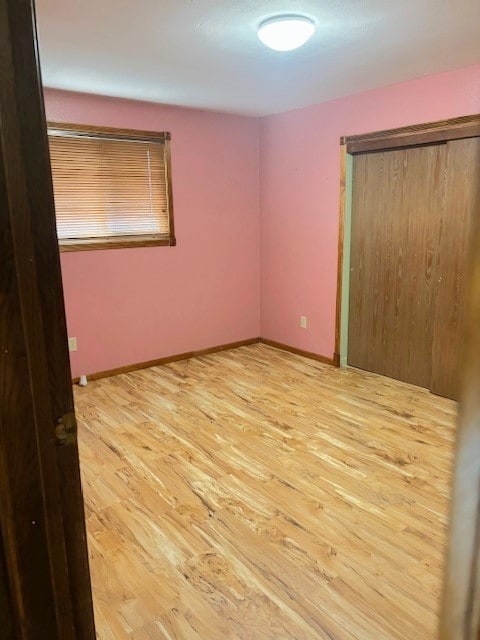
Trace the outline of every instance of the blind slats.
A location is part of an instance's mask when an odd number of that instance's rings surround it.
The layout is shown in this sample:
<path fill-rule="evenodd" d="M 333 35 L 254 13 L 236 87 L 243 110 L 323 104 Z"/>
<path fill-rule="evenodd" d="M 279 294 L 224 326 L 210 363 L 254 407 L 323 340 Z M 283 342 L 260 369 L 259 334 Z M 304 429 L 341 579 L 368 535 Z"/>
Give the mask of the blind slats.
<path fill-rule="evenodd" d="M 81 137 L 73 135 L 57 135 L 49 130 L 49 140 L 57 223 L 57 233 L 60 240 L 69 240 L 152 234 L 168 237 L 170 233 L 167 173 L 163 142 L 135 140 L 120 140 L 101 137 Z"/>

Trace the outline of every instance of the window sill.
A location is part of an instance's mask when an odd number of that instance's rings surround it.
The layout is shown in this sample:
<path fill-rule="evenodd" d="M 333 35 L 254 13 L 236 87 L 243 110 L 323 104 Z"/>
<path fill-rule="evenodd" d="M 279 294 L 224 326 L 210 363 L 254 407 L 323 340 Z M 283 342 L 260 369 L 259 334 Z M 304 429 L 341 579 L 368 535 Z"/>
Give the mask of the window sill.
<path fill-rule="evenodd" d="M 93 239 L 59 240 L 59 246 L 60 252 L 67 252 L 88 251 L 110 249 L 131 248 L 160 246 L 176 246 L 176 239 L 162 236 L 146 236 L 136 235 L 132 236 Z"/>

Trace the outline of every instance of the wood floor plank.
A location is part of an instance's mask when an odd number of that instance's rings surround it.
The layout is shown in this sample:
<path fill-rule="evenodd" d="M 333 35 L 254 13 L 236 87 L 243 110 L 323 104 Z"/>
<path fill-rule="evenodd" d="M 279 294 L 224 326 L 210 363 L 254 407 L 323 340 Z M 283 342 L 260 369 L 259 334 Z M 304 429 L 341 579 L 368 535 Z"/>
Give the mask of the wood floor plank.
<path fill-rule="evenodd" d="M 100 380 L 75 390 L 98 640 L 419 640 L 435 639 L 446 535 L 456 404 L 410 385 L 352 369 L 342 370 L 260 344 Z"/>

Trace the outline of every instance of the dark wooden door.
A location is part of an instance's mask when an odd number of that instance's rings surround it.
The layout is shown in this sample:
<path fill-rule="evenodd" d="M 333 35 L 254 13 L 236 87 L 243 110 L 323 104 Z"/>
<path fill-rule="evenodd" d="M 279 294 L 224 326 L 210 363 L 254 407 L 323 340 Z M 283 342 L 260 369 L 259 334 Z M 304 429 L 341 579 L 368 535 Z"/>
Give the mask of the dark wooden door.
<path fill-rule="evenodd" d="M 348 363 L 353 366 L 429 388 L 431 378 L 432 312 L 434 305 L 434 271 L 444 191 L 446 148 L 444 143 L 425 146 L 366 153 L 354 156 L 353 178 L 351 264 L 348 352 Z"/>
<path fill-rule="evenodd" d="M 1 634 L 2 640 L 15 640 L 14 613 L 13 615 L 12 601 L 10 593 L 8 577 L 6 569 L 5 552 L 2 540 L 0 536 L 0 616 L 2 635 Z"/>
<path fill-rule="evenodd" d="M 95 637 L 77 444 L 59 256 L 43 102 L 38 62 L 33 1 L 27 0 L 0 0 L 0 382 L 0 529 L 3 555 L 0 559 L 0 594 L 1 630 L 20 640 L 91 640 Z"/>
<path fill-rule="evenodd" d="M 474 217 L 480 217 L 480 206 L 478 185 L 480 178 L 480 138 L 470 138 L 450 141 L 447 145 L 445 203 L 442 211 L 436 278 L 435 304 L 433 318 L 432 375 L 430 389 L 436 394 L 455 399 L 460 397 L 461 374 L 463 350 L 467 277 L 469 245 Z"/>

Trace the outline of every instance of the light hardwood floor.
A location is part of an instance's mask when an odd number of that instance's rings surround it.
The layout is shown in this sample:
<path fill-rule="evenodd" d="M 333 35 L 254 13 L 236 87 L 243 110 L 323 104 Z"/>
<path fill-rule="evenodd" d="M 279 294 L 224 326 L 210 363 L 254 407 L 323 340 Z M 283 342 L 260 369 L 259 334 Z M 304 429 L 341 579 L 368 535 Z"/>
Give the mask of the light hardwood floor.
<path fill-rule="evenodd" d="M 102 640 L 310 640 L 434 640 L 445 542 L 456 404 L 412 386 L 356 370 L 340 370 L 260 344 L 98 381 L 75 391 L 98 637 Z"/>

